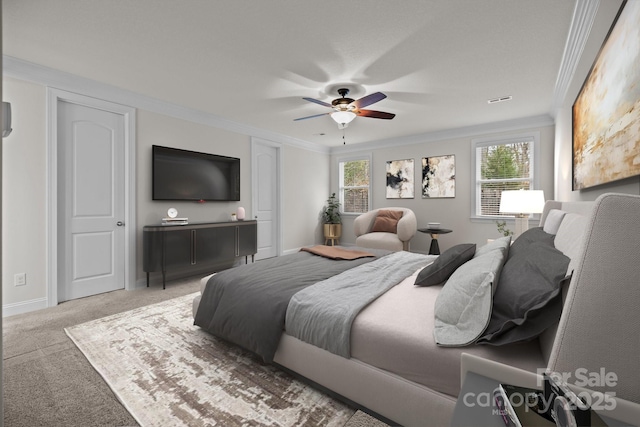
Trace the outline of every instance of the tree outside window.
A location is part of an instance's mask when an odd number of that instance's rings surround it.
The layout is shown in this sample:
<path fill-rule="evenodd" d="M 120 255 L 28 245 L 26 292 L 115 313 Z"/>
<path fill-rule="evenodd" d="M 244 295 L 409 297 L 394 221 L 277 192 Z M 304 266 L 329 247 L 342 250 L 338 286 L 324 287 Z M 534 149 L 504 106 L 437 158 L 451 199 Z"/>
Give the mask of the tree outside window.
<path fill-rule="evenodd" d="M 532 140 L 522 140 L 524 141 L 476 145 L 476 216 L 505 216 L 499 212 L 501 193 L 506 190 L 533 189 L 534 178 L 532 173 L 533 155 L 534 146 Z"/>
<path fill-rule="evenodd" d="M 357 159 L 339 162 L 340 176 L 340 197 L 342 213 L 363 213 L 369 211 L 370 201 L 370 160 L 368 159 Z"/>

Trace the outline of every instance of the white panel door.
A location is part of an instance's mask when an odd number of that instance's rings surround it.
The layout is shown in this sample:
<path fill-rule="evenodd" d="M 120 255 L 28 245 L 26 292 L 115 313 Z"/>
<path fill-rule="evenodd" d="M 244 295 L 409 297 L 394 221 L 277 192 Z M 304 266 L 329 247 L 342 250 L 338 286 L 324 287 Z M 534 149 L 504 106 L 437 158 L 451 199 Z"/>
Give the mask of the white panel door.
<path fill-rule="evenodd" d="M 256 255 L 256 259 L 263 259 L 277 256 L 278 252 L 277 247 L 278 223 L 277 170 L 278 166 L 277 149 L 267 145 L 256 143 L 254 146 L 253 158 L 254 170 L 254 181 L 253 190 L 255 193 L 253 197 L 255 217 L 258 223 L 257 228 L 258 232 L 257 239 L 258 251 Z"/>
<path fill-rule="evenodd" d="M 125 234 L 124 230 L 125 206 L 125 132 L 123 115 L 59 100 L 58 109 L 58 205 L 59 211 L 58 300 L 63 301 L 124 288 L 125 280 Z"/>

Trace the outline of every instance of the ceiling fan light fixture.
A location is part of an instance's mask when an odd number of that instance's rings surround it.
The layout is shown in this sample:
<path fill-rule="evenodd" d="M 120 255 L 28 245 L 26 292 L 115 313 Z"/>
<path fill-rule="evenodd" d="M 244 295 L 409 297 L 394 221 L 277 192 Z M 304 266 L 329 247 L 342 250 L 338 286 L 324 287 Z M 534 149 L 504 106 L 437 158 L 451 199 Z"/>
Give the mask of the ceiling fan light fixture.
<path fill-rule="evenodd" d="M 347 124 L 351 122 L 356 116 L 355 112 L 349 111 L 336 111 L 332 113 L 331 112 L 331 117 L 334 121 L 340 125 L 341 124 Z"/>

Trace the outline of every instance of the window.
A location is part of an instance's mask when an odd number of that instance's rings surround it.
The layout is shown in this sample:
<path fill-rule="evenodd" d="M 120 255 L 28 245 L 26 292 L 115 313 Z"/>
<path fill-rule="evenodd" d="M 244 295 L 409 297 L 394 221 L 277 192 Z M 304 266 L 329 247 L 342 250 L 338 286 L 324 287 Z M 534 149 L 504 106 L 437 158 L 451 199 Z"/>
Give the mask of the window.
<path fill-rule="evenodd" d="M 363 213 L 370 210 L 370 157 L 366 157 L 339 161 L 339 187 L 341 207 L 341 213 Z"/>
<path fill-rule="evenodd" d="M 507 190 L 532 189 L 536 188 L 535 160 L 536 156 L 536 141 L 540 138 L 538 133 L 520 136 L 506 140 L 473 140 L 472 144 L 474 163 L 474 192 L 472 204 L 474 208 L 473 216 L 479 218 L 485 217 L 508 216 L 513 215 L 500 213 L 499 209 L 502 191 Z"/>

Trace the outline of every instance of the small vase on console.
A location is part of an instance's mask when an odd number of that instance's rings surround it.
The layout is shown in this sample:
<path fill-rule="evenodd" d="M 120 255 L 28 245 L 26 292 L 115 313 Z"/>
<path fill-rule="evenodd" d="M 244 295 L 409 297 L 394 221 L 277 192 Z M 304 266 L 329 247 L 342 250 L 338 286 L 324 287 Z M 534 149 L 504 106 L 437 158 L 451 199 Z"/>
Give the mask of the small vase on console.
<path fill-rule="evenodd" d="M 245 209 L 242 207 L 238 207 L 237 212 L 237 220 L 242 221 L 245 219 Z"/>

